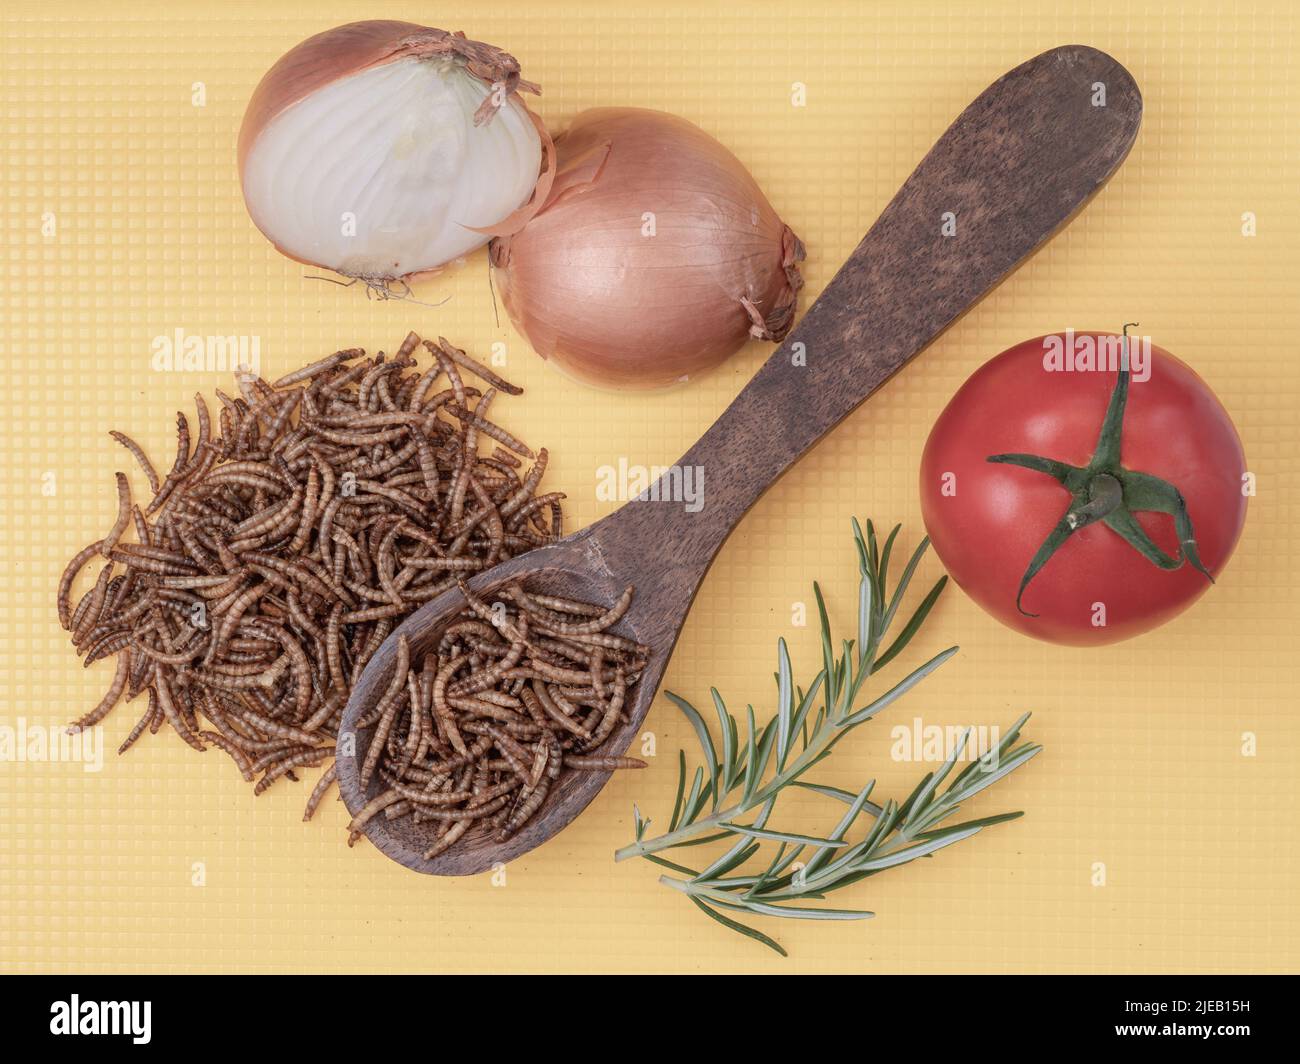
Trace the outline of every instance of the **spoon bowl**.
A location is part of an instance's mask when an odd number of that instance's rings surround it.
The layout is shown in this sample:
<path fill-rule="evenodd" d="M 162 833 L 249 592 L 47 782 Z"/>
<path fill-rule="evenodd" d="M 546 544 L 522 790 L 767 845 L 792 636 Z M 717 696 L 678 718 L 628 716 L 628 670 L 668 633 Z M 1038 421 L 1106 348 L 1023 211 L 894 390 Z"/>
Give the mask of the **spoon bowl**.
<path fill-rule="evenodd" d="M 496 843 L 485 820 L 473 826 L 452 849 L 428 861 L 423 856 L 431 844 L 429 823 L 415 824 L 409 816 L 391 820 L 381 816 L 372 817 L 363 829 L 372 843 L 389 857 L 418 872 L 443 875 L 471 875 L 530 851 L 572 820 L 592 801 L 609 777 L 609 771 L 563 772 L 548 795 L 544 808 L 505 843 Z M 396 667 L 397 639 L 405 634 L 414 663 L 436 648 L 446 626 L 467 606 L 464 596 L 455 587 L 432 600 L 402 623 L 378 650 L 355 687 L 345 712 L 340 735 L 354 734 L 355 758 L 339 757 L 338 785 L 348 809 L 355 815 L 383 786 L 378 777 L 363 791 L 358 766 L 363 763 L 375 728 L 355 729 L 354 722 L 373 708 L 391 681 Z M 466 583 L 477 596 L 491 603 L 499 589 L 516 579 L 526 580 L 527 589 L 598 604 L 613 604 L 625 588 L 610 571 L 598 566 L 589 530 L 501 563 Z M 668 661 L 668 654 L 654 653 L 629 695 L 624 721 L 617 726 L 601 752 L 626 750 L 645 716 Z M 655 625 L 651 607 L 655 597 L 638 590 L 628 611 L 610 631 L 652 647 L 660 645 L 661 626 Z"/>
<path fill-rule="evenodd" d="M 1143 107 L 1137 85 L 1120 63 L 1097 49 L 1075 45 L 1047 51 L 1003 75 L 963 111 L 917 167 L 801 322 L 698 443 L 644 496 L 576 534 L 503 563 L 469 581 L 474 592 L 488 598 L 507 581 L 520 580 L 529 589 L 608 605 L 630 584 L 636 587 L 633 603 L 614 630 L 650 648 L 649 663 L 630 695 L 625 719 L 598 753 L 622 753 L 644 720 L 699 585 L 726 537 L 763 492 L 812 446 L 1064 226 L 1119 168 L 1136 138 Z M 440 876 L 473 874 L 510 860 L 548 840 L 576 817 L 608 780 L 608 772 L 566 772 L 534 817 L 510 840 L 496 844 L 485 827 L 470 831 L 445 853 L 426 861 L 432 829 L 403 818 L 371 817 L 363 830 L 381 851 L 411 869 Z M 450 590 L 422 607 L 393 632 L 368 664 L 345 710 L 339 733 L 338 780 L 346 806 L 355 816 L 383 785 L 377 777 L 364 789 L 359 776 L 373 729 L 356 729 L 393 679 L 398 636 L 407 635 L 414 661 L 436 646 L 444 627 L 466 604 L 459 590 Z M 688 474 L 705 492 L 688 506 L 674 490 Z"/>

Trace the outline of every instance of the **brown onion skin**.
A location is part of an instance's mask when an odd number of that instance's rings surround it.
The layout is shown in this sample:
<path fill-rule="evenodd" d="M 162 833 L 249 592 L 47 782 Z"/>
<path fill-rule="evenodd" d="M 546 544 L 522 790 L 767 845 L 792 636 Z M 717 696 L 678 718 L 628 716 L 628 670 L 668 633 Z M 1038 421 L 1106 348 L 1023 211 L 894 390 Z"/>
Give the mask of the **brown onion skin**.
<path fill-rule="evenodd" d="M 491 255 L 507 312 L 538 353 L 585 382 L 614 387 L 663 387 L 717 366 L 753 336 L 780 341 L 792 325 L 804 248 L 736 157 L 697 126 L 667 113 L 633 108 L 601 108 L 583 112 L 556 141 L 557 167 L 549 202 L 518 233 L 492 241 Z M 642 236 L 644 212 L 655 214 L 655 236 Z M 755 305 L 755 314 L 746 309 L 742 296 Z M 702 240 L 702 231 L 719 233 Z"/>

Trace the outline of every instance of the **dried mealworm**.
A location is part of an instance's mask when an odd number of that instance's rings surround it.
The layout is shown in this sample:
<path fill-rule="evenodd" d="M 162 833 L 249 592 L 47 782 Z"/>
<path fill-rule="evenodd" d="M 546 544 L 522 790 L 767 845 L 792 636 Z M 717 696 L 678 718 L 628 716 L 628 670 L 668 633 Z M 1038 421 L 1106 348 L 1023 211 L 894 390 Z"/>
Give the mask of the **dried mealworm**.
<path fill-rule="evenodd" d="M 531 691 L 528 687 L 521 689 L 520 696 L 531 709 L 535 704 L 545 716 L 563 728 L 586 740 L 591 739 L 591 733 L 577 720 L 562 711 L 542 681 L 534 679 Z"/>
<path fill-rule="evenodd" d="M 303 821 L 305 822 L 311 819 L 330 786 L 337 779 L 337 762 L 333 762 L 322 774 L 310 795 L 303 814 Z"/>
<path fill-rule="evenodd" d="M 432 701 L 434 714 L 448 740 L 461 755 L 467 754 L 467 748 L 455 723 L 454 717 L 446 699 L 446 693 L 450 678 L 467 660 L 469 656 L 463 655 L 452 660 L 438 670 L 434 680 L 432 691 Z"/>
<path fill-rule="evenodd" d="M 122 754 L 133 745 L 160 712 L 157 705 L 156 699 L 151 690 L 147 708 L 136 724 L 118 749 L 118 755 Z"/>
<path fill-rule="evenodd" d="M 80 618 L 74 626 L 72 639 L 75 646 L 80 647 L 91 632 L 98 620 L 107 596 L 107 591 L 114 562 L 110 562 L 102 568 L 95 585 L 82 604 L 77 608 Z"/>
<path fill-rule="evenodd" d="M 124 652 L 119 655 L 114 678 L 106 694 L 96 707 L 69 726 L 67 730 L 70 735 L 91 727 L 100 722 L 116 704 L 126 687 L 130 668 L 130 652 Z"/>
<path fill-rule="evenodd" d="M 100 545 L 100 553 L 107 559 L 110 555 L 111 549 L 115 546 L 131 520 L 131 504 L 129 483 L 124 473 L 119 472 L 115 475 L 119 509 L 115 523 Z"/>
<path fill-rule="evenodd" d="M 439 337 L 438 342 L 439 347 L 446 356 L 461 366 L 469 370 L 500 391 L 513 395 L 522 394 L 523 389 L 510 383 L 498 375 L 489 368 L 466 354 L 466 352 L 453 346 L 443 337 Z"/>
<path fill-rule="evenodd" d="M 626 694 L 626 678 L 621 666 L 616 672 L 614 693 L 604 714 L 598 726 L 592 735 L 588 745 L 594 749 L 602 745 L 608 738 L 617 724 L 623 708 Z"/>
<path fill-rule="evenodd" d="M 265 773 L 262 779 L 258 781 L 254 788 L 254 794 L 259 795 L 278 779 L 298 767 L 316 764 L 334 755 L 334 747 L 307 749 L 293 754 L 279 761 Z"/>
<path fill-rule="evenodd" d="M 200 751 L 206 750 L 203 744 L 193 733 L 176 708 L 172 693 L 167 678 L 155 670 L 155 685 L 159 704 L 166 720 L 178 734 L 190 745 Z"/>
<path fill-rule="evenodd" d="M 89 559 L 100 553 L 101 541 L 97 541 L 84 548 L 73 557 L 61 576 L 57 594 L 57 605 L 61 624 L 65 630 L 71 629 L 71 588 L 77 576 Z"/>
<path fill-rule="evenodd" d="M 410 665 L 410 648 L 405 634 L 398 637 L 397 655 L 393 678 L 379 705 L 383 709 L 378 715 L 377 726 L 361 770 L 361 781 L 363 788 L 367 785 L 383 751 L 383 747 L 396 716 L 402 691 L 406 688 Z"/>
<path fill-rule="evenodd" d="M 196 393 L 194 397 L 196 410 L 196 418 L 199 429 L 194 454 L 186 468 L 186 473 L 192 472 L 199 462 L 201 462 L 208 449 L 211 429 L 211 420 L 209 410 L 201 393 Z"/>
<path fill-rule="evenodd" d="M 348 842 L 351 846 L 362 833 L 362 828 L 373 816 L 382 811 L 385 807 L 404 798 L 401 794 L 391 789 L 385 791 L 373 798 L 352 818 L 347 827 L 349 834 Z"/>
<path fill-rule="evenodd" d="M 123 433 L 116 431 L 111 431 L 109 435 L 127 449 L 136 459 L 144 473 L 150 485 L 151 491 L 155 494 L 159 491 L 160 485 L 159 477 L 154 467 L 143 450 L 138 443 Z"/>
<path fill-rule="evenodd" d="M 430 861 L 450 848 L 462 837 L 471 825 L 471 821 L 459 821 L 451 825 L 450 829 L 443 834 L 423 855 L 424 860 Z"/>
<path fill-rule="evenodd" d="M 342 350 L 311 363 L 276 380 L 271 386 L 274 390 L 279 390 L 328 372 L 343 363 L 364 354 L 362 349 Z"/>
<path fill-rule="evenodd" d="M 182 472 L 188 464 L 190 440 L 188 421 L 183 413 L 177 412 L 177 453 L 172 469 L 163 482 L 161 487 L 146 509 L 146 514 L 152 514 L 163 508 L 180 481 Z"/>
<path fill-rule="evenodd" d="M 102 636 L 94 643 L 89 646 L 83 665 L 87 667 L 97 661 L 114 654 L 118 653 L 131 643 L 135 637 L 133 632 L 128 628 L 120 628 L 108 632 Z"/>
<path fill-rule="evenodd" d="M 453 403 L 446 406 L 447 412 L 468 424 L 472 424 L 474 428 L 517 454 L 530 459 L 534 458 L 534 452 L 514 436 L 496 424 L 486 420 L 477 411 L 471 411 Z M 484 405 L 489 397 L 484 396 L 479 405 Z"/>
<path fill-rule="evenodd" d="M 245 780 L 251 782 L 253 778 L 248 757 L 241 748 L 222 733 L 204 730 L 197 733 L 200 740 L 217 746 L 225 752 L 236 764 Z"/>

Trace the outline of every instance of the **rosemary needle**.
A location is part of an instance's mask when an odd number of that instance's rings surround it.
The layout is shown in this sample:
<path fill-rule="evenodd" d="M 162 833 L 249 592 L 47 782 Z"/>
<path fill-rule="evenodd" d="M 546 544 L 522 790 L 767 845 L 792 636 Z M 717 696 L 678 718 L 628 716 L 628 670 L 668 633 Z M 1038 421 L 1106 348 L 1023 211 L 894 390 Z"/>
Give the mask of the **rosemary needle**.
<path fill-rule="evenodd" d="M 1035 756 L 1042 747 L 1017 741 L 1029 714 L 1022 716 L 992 749 L 952 774 L 971 734 L 968 729 L 939 770 L 925 774 L 905 801 L 871 802 L 874 779 L 856 793 L 804 780 L 805 773 L 828 756 L 849 731 L 880 713 L 955 654 L 956 646 L 937 654 L 866 705 L 855 709 L 865 680 L 900 654 L 920 629 L 947 584 L 944 576 L 930 589 L 891 643 L 881 650 L 929 541 L 924 539 L 909 558 L 891 595 L 886 593 L 889 564 L 900 526 L 895 526 L 881 547 L 871 521 L 864 530 L 852 521 L 860 573 L 857 640 L 845 640 L 838 656 L 820 586 L 813 584 L 820 620 L 823 666 L 806 689 L 796 687 L 786 642 L 778 641 L 777 712 L 760 730 L 747 706 L 745 735 L 716 689 L 711 691 L 722 750 L 700 711 L 680 695 L 665 693 L 693 726 L 704 760 L 689 778 L 686 752 L 680 752 L 678 783 L 668 832 L 648 838 L 649 820 L 634 806 L 634 842 L 616 851 L 615 860 L 641 857 L 668 870 L 659 882 L 683 894 L 713 920 L 786 956 L 786 951 L 772 938 L 733 918 L 732 914 L 814 920 L 860 920 L 875 915 L 867 911 L 806 905 L 859 880 L 961 842 L 989 826 L 1020 817 L 1019 811 L 948 824 L 964 803 Z M 768 825 L 779 796 L 792 787 L 814 792 L 846 807 L 827 833 L 815 836 L 787 831 Z M 729 845 L 700 871 L 658 855 L 661 851 L 716 842 Z M 862 822 L 861 837 L 854 838 L 854 828 Z"/>

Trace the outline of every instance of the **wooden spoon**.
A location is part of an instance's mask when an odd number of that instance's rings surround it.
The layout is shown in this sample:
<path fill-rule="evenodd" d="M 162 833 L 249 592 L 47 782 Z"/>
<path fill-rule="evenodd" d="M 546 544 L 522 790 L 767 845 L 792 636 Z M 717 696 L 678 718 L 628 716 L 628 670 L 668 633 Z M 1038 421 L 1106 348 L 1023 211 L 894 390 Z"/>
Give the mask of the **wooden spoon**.
<path fill-rule="evenodd" d="M 1142 99 L 1132 76 L 1110 56 L 1087 46 L 1065 46 L 1043 53 L 1007 73 L 983 92 L 954 122 L 918 166 L 792 334 L 677 466 L 703 471 L 703 506 L 690 513 L 681 501 L 635 501 L 566 539 L 521 555 L 476 576 L 470 585 L 484 597 L 508 581 L 526 579 L 530 588 L 601 604 L 614 602 L 628 583 L 637 586 L 633 603 L 617 630 L 652 648 L 650 663 L 629 699 L 628 717 L 600 752 L 619 753 L 630 744 L 644 720 L 699 585 L 728 534 L 763 492 L 805 452 L 1063 226 L 1115 172 L 1128 153 L 1140 126 Z M 486 831 L 468 833 L 452 849 L 428 862 L 421 855 L 432 843 L 429 825 L 376 816 L 364 828 L 373 843 L 391 858 L 422 873 L 469 875 L 510 860 L 550 839 L 577 816 L 607 781 L 609 773 L 565 772 L 533 819 L 508 841 L 497 845 Z M 391 682 L 398 633 L 408 636 L 413 662 L 435 646 L 447 621 L 466 604 L 455 589 L 425 604 L 389 637 L 366 668 L 343 714 L 339 749 Z M 338 781 L 348 809 L 355 815 L 383 786 L 376 775 L 365 794 L 358 777 L 370 738 L 370 729 L 355 736 L 355 753 L 338 757 Z"/>

